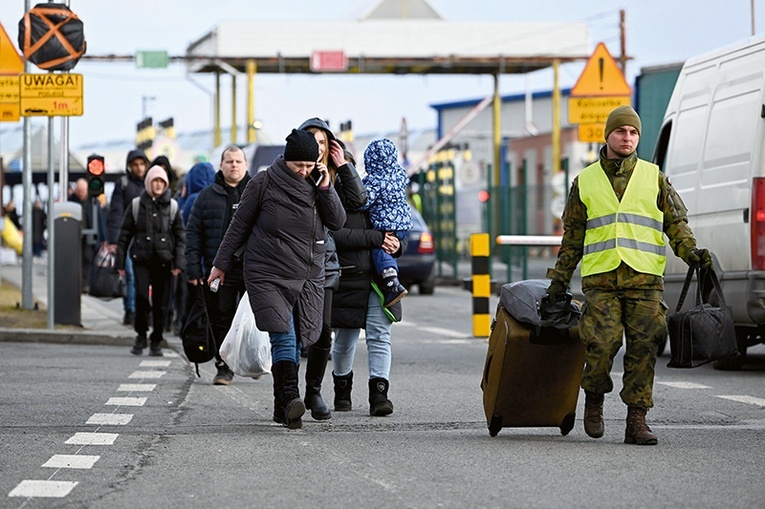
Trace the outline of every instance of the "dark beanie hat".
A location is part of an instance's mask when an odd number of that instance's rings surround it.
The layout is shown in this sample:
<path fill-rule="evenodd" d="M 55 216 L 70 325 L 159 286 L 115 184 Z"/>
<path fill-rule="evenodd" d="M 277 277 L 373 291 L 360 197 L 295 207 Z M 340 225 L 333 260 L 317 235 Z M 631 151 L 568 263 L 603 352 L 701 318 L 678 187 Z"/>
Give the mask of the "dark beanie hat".
<path fill-rule="evenodd" d="M 293 129 L 291 133 L 286 138 L 287 143 L 285 148 L 284 155 L 285 161 L 311 161 L 315 162 L 319 156 L 319 148 L 315 138 L 314 134 L 308 131 Z"/>
<path fill-rule="evenodd" d="M 607 141 L 608 136 L 617 128 L 626 125 L 631 126 L 637 129 L 639 136 L 642 130 L 641 120 L 637 113 L 631 106 L 625 105 L 617 107 L 609 115 L 605 126 L 604 137 Z"/>

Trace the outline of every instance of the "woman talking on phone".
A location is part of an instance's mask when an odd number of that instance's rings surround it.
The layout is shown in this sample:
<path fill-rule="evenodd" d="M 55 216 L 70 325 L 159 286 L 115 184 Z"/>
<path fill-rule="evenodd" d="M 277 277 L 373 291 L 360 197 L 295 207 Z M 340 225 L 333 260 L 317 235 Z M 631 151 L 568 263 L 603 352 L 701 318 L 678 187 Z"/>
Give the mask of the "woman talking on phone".
<path fill-rule="evenodd" d="M 321 176 L 317 185 L 309 179 L 319 157 L 319 148 L 314 136 L 306 131 L 292 129 L 284 151 L 269 168 L 256 174 L 247 185 L 215 258 L 208 283 L 220 277 L 220 284 L 225 286 L 225 274 L 231 266 L 236 252 L 242 246 L 246 246 L 244 262 L 245 285 L 258 328 L 269 333 L 271 347 L 274 390 L 274 421 L 293 429 L 301 428 L 305 406 L 299 395 L 298 373 L 301 345 L 311 345 L 320 338 L 324 293 L 326 237 L 324 228 L 339 229 L 345 223 L 346 215 L 326 167 L 319 165 Z"/>
<path fill-rule="evenodd" d="M 331 419 L 331 413 L 321 396 L 322 384 L 331 348 L 331 316 L 333 293 L 339 288 L 340 266 L 332 230 L 327 229 L 327 249 L 325 257 L 324 303 L 322 328 L 319 340 L 308 348 L 306 372 L 305 373 L 306 388 L 304 401 L 306 408 L 311 410 L 311 417 L 317 420 Z M 326 168 L 334 186 L 346 211 L 354 211 L 359 209 L 367 202 L 367 194 L 355 167 L 352 155 L 346 151 L 344 146 L 334 135 L 326 122 L 319 118 L 315 117 L 305 121 L 299 128 L 313 133 L 319 148 L 319 155 L 316 169 Z"/>

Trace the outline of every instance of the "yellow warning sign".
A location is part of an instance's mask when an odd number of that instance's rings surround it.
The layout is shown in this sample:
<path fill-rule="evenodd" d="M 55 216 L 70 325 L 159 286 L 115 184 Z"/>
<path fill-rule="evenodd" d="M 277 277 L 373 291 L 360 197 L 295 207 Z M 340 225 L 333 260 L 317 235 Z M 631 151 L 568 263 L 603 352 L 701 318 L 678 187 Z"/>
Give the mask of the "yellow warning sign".
<path fill-rule="evenodd" d="M 19 76 L 0 76 L 0 122 L 17 121 L 20 119 L 19 97 Z"/>
<path fill-rule="evenodd" d="M 4 28 L 0 25 L 0 75 L 18 75 L 24 71 L 24 63 L 20 55 L 13 44 Z"/>
<path fill-rule="evenodd" d="M 631 100 L 629 96 L 611 96 L 607 97 L 570 97 L 568 101 L 568 119 L 570 124 L 605 123 L 609 115 L 615 108 L 625 105 L 631 105 Z"/>
<path fill-rule="evenodd" d="M 51 74 L 21 74 L 20 79 L 19 93 L 20 97 L 20 107 L 22 116 L 83 116 L 83 78 L 81 74 Z"/>
<path fill-rule="evenodd" d="M 631 95 L 632 89 L 627 83 L 621 70 L 603 43 L 599 43 L 589 59 L 577 81 L 570 93 L 571 96 L 616 96 Z"/>
<path fill-rule="evenodd" d="M 599 123 L 595 124 L 578 124 L 578 139 L 580 142 L 599 143 L 604 143 L 604 133 L 605 127 L 604 123 Z"/>

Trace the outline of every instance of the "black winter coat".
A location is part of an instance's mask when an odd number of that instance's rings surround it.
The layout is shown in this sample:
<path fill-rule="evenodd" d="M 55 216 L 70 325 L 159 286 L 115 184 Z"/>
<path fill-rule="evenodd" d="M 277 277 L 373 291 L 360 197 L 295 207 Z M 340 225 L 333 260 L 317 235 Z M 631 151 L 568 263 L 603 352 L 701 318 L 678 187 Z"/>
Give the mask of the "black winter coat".
<path fill-rule="evenodd" d="M 298 337 L 307 347 L 318 339 L 321 329 L 324 291 L 324 259 L 326 247 L 324 227 L 334 230 L 343 227 L 346 215 L 334 186 L 323 191 L 289 169 L 280 155 L 268 169 L 268 182 L 261 201 L 260 193 L 265 177 L 264 171 L 256 174 L 248 184 L 215 258 L 214 265 L 226 273 L 230 270 L 237 248 L 246 244 L 244 267 L 246 287 L 258 328 L 270 332 L 287 332 L 294 313 Z"/>
<path fill-rule="evenodd" d="M 344 268 L 341 275 L 339 289 L 334 293 L 332 309 L 332 327 L 347 328 L 365 328 L 369 294 L 372 290 L 371 284 L 375 271 L 370 249 L 381 248 L 386 233 L 373 229 L 366 211 L 348 212 L 346 222 L 343 228 L 334 232 L 340 263 Z M 391 312 L 400 320 L 401 314 L 401 302 L 390 307 Z M 399 257 L 403 251 L 403 242 L 393 257 Z"/>
<path fill-rule="evenodd" d="M 355 211 L 361 208 L 367 202 L 367 194 L 360 177 L 352 163 L 347 163 L 336 170 L 334 185 L 342 203 L 346 211 Z M 327 230 L 327 249 L 325 257 L 325 288 L 332 288 L 335 292 L 339 287 L 339 282 L 341 266 L 339 262 L 336 245 L 332 231 Z"/>
<path fill-rule="evenodd" d="M 226 189 L 222 173 L 218 171 L 214 183 L 200 191 L 193 205 L 186 227 L 186 275 L 189 280 L 197 280 L 207 276 L 211 270 L 216 254 L 239 202 L 233 203 L 229 194 Z M 237 186 L 241 196 L 251 178 L 249 174 L 245 174 L 244 178 Z M 241 273 L 243 257 L 240 256 L 238 262 L 232 265 L 231 270 Z"/>
<path fill-rule="evenodd" d="M 117 245 L 116 268 L 123 269 L 126 254 L 129 245 L 129 254 L 133 262 L 139 264 L 160 263 L 169 265 L 169 269 L 184 268 L 185 232 L 179 208 L 174 217 L 170 217 L 170 191 L 166 190 L 159 198 L 152 198 L 144 191 L 140 196 L 140 203 L 137 220 L 134 219 L 130 203 L 125 211 L 121 230 Z"/>
<path fill-rule="evenodd" d="M 120 235 L 120 230 L 122 225 L 122 221 L 125 211 L 129 206 L 133 198 L 138 196 L 145 190 L 143 180 L 137 177 L 128 170 L 126 170 L 126 175 L 116 181 L 110 200 L 107 218 L 108 240 L 110 244 L 116 244 Z"/>

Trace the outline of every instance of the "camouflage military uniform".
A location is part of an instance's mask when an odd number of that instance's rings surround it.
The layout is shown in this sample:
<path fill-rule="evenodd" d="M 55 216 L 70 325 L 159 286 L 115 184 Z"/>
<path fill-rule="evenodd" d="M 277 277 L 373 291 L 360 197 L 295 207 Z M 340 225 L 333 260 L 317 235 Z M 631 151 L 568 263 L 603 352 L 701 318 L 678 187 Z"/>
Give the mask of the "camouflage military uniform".
<path fill-rule="evenodd" d="M 623 262 L 615 270 L 583 277 L 582 284 L 585 300 L 579 332 L 586 347 L 586 364 L 581 386 L 587 391 L 601 394 L 613 391 L 613 384 L 610 374 L 614 358 L 622 345 L 622 335 L 626 334 L 626 352 L 624 358 L 623 388 L 620 393 L 621 399 L 628 405 L 646 408 L 653 407 L 652 392 L 658 343 L 667 336 L 666 317 L 667 307 L 662 298 L 663 277 L 638 272 Z M 587 217 L 587 210 L 579 197 L 578 178 L 573 182 L 563 215 L 563 238 L 555 268 L 548 270 L 547 276 L 554 281 L 567 286 L 575 269 L 582 257 Z M 692 232 L 687 222 L 687 209 L 665 175 L 659 172 L 659 193 L 656 204 L 664 216 L 664 231 L 675 254 L 683 259 L 696 247 Z M 606 159 L 606 146 L 600 152 L 600 162 L 613 187 L 617 197 L 620 201 L 637 162 L 636 152 L 623 160 Z"/>

